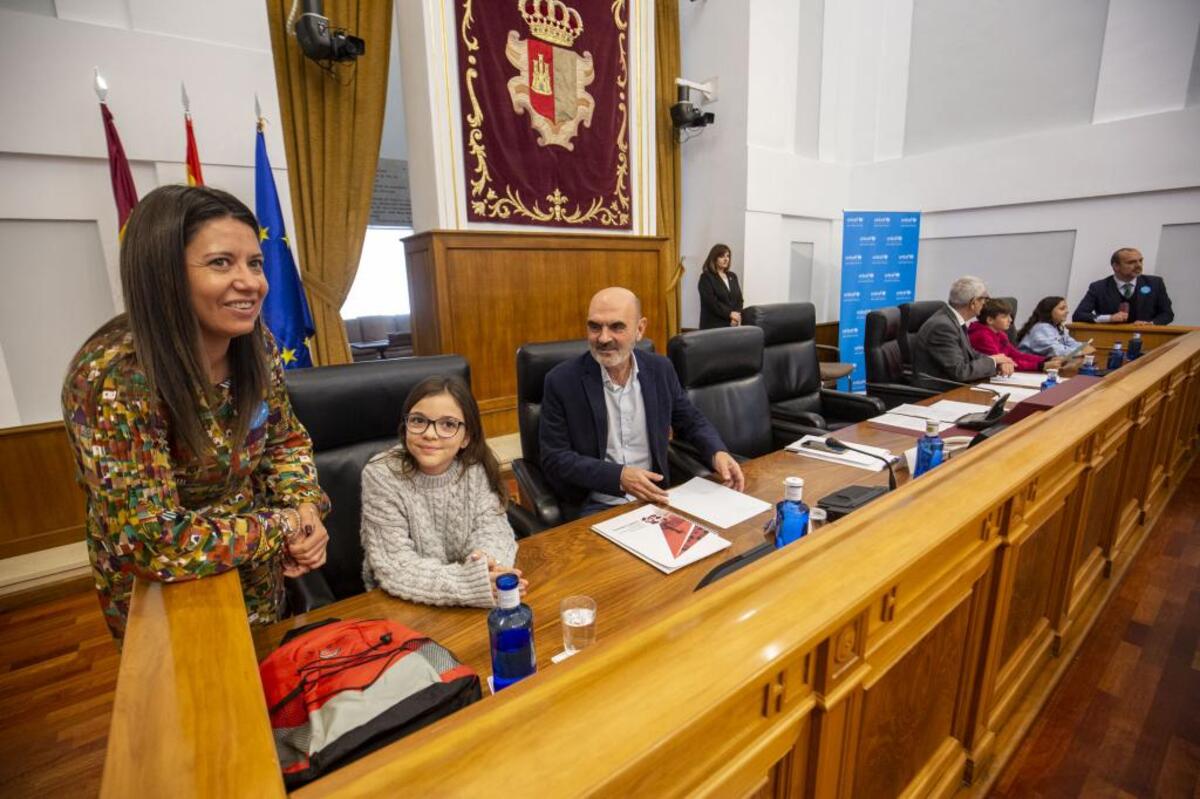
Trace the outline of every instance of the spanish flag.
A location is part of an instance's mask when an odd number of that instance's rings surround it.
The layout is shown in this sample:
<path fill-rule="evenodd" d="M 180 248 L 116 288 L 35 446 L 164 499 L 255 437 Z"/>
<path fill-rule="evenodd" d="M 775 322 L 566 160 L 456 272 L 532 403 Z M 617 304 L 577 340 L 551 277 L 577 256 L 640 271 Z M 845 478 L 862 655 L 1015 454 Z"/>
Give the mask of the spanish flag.
<path fill-rule="evenodd" d="M 100 106 L 105 132 L 113 193 L 118 212 L 119 234 L 123 238 L 126 223 L 133 208 L 138 203 L 138 197 L 127 158 L 115 126 L 113 117 L 105 103 L 101 102 Z"/>
<path fill-rule="evenodd" d="M 198 150 L 194 134 L 191 116 L 189 112 L 185 117 L 186 141 L 186 160 L 187 180 L 188 186 L 204 185 L 201 168 L 201 164 L 198 154 Z"/>

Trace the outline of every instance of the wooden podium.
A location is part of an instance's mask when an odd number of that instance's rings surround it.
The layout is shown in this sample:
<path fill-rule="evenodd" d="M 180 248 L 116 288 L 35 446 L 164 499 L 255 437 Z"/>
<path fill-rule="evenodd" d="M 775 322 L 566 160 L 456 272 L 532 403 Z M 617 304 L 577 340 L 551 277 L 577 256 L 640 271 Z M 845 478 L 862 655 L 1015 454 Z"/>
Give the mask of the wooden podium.
<path fill-rule="evenodd" d="M 517 432 L 515 353 L 523 343 L 585 338 L 586 306 L 595 291 L 614 284 L 628 288 L 638 294 L 649 322 L 647 335 L 661 354 L 667 343 L 665 299 L 670 272 L 665 238 L 616 235 L 540 234 L 480 231 L 431 231 L 405 238 L 414 351 L 415 355 L 459 354 L 470 362 L 473 392 L 480 405 L 486 434 L 497 435 Z"/>
<path fill-rule="evenodd" d="M 1114 342 L 1120 341 L 1125 348 L 1133 333 L 1140 333 L 1143 341 L 1143 352 L 1148 352 L 1179 336 L 1200 329 L 1196 327 L 1120 324 L 1102 324 L 1070 322 L 1068 326 L 1073 337 L 1080 341 L 1091 339 L 1096 350 L 1096 363 L 1102 369 Z"/>

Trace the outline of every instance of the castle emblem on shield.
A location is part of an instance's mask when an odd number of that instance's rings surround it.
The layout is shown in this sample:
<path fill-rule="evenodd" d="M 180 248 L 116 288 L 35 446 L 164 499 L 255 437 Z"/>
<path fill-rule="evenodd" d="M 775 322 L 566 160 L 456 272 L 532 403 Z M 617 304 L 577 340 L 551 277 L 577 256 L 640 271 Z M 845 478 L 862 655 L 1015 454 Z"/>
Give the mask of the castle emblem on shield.
<path fill-rule="evenodd" d="M 595 101 L 585 88 L 596 79 L 591 52 L 579 54 L 570 48 L 584 29 L 581 15 L 561 0 L 517 0 L 517 6 L 531 33 L 531 38 L 521 39 L 517 31 L 509 31 L 506 49 L 507 60 L 519 71 L 507 84 L 514 111 L 520 114 L 528 114 L 540 146 L 555 145 L 571 150 L 580 125 L 591 126 Z"/>

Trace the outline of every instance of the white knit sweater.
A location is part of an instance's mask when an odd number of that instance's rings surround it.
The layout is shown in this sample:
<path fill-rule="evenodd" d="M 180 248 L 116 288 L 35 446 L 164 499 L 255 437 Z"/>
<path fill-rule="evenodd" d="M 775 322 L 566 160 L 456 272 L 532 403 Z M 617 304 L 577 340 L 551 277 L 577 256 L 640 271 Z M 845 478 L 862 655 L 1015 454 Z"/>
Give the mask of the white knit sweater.
<path fill-rule="evenodd" d="M 514 563 L 517 547 L 513 532 L 496 496 L 489 487 L 485 470 L 478 463 L 465 471 L 458 460 L 442 475 L 432 476 L 416 471 L 404 477 L 396 473 L 388 452 L 371 460 L 363 470 L 361 538 L 364 552 L 363 574 L 367 589 L 378 587 L 397 597 L 426 604 L 490 607 L 494 602 L 485 559 L 470 562 L 468 555 L 478 549 L 507 567 Z"/>

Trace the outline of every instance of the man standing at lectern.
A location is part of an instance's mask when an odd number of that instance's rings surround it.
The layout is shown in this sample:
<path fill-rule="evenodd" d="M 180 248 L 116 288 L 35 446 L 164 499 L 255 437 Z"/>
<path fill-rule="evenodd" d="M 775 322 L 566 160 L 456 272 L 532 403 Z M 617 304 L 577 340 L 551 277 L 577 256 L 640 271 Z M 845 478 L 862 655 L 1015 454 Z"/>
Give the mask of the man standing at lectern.
<path fill-rule="evenodd" d="M 1143 254 L 1135 248 L 1121 248 L 1113 253 L 1110 260 L 1113 275 L 1090 284 L 1085 296 L 1073 313 L 1073 322 L 1112 324 L 1128 323 L 1144 325 L 1169 325 L 1175 318 L 1163 278 L 1143 274 Z"/>
<path fill-rule="evenodd" d="M 740 491 L 744 486 L 743 474 L 713 426 L 688 399 L 668 358 L 634 349 L 647 326 L 638 297 L 625 288 L 615 287 L 598 291 L 589 304 L 587 326 L 589 352 L 559 364 L 546 375 L 539 431 L 542 470 L 557 495 L 567 503 L 581 506 L 580 517 L 635 499 L 665 504 L 668 475 L 667 453 L 669 432 L 693 445 L 725 485 Z"/>

